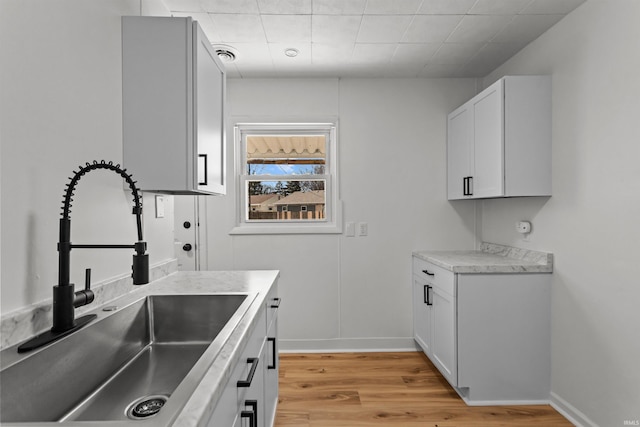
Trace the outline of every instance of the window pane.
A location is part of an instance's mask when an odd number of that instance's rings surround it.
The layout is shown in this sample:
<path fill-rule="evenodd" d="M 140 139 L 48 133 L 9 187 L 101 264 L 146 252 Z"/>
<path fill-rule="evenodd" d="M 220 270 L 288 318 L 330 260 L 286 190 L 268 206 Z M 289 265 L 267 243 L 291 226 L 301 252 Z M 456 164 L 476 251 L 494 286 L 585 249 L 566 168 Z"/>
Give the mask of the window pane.
<path fill-rule="evenodd" d="M 326 201 L 325 188 L 326 180 L 320 180 L 254 181 L 250 180 L 247 183 L 247 193 L 249 197 L 247 209 L 247 219 L 267 221 L 271 220 L 324 221 L 326 216 L 325 211 Z"/>
<path fill-rule="evenodd" d="M 290 175 L 313 174 L 324 174 L 326 162 L 326 135 L 246 135 L 246 161 L 247 175 Z"/>

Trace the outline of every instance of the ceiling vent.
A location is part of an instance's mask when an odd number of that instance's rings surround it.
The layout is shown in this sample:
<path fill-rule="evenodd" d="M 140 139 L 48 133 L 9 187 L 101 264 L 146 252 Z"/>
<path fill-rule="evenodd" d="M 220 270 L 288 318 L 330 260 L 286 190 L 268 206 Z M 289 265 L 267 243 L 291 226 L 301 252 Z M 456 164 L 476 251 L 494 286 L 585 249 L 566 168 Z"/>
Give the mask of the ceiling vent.
<path fill-rule="evenodd" d="M 221 45 L 212 45 L 221 62 L 226 63 L 230 63 L 234 62 L 237 58 L 237 54 L 233 48 L 229 46 Z"/>

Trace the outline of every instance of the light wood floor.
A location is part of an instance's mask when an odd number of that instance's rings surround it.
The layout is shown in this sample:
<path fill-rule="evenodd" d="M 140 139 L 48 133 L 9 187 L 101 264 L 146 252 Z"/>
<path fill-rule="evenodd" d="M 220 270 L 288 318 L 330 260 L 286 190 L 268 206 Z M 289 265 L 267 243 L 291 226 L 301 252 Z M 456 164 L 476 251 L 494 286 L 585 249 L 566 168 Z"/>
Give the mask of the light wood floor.
<path fill-rule="evenodd" d="M 536 426 L 552 427 L 572 425 L 550 406 L 515 406 L 471 407 L 464 403 L 422 352 L 398 352 L 392 353 L 280 354 L 280 396 L 275 423 L 276 427 L 294 426 L 305 427 L 409 426 L 451 427 Z"/>

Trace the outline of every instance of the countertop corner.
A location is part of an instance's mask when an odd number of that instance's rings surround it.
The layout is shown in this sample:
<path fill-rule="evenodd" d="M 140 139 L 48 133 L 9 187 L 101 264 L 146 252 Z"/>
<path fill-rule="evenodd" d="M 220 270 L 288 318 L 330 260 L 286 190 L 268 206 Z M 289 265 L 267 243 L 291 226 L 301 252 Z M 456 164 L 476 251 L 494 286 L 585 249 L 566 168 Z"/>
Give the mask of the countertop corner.
<path fill-rule="evenodd" d="M 414 256 L 455 273 L 553 273 L 553 254 L 551 253 L 512 247 L 493 243 L 483 242 L 479 250 L 439 251 L 413 251 Z"/>

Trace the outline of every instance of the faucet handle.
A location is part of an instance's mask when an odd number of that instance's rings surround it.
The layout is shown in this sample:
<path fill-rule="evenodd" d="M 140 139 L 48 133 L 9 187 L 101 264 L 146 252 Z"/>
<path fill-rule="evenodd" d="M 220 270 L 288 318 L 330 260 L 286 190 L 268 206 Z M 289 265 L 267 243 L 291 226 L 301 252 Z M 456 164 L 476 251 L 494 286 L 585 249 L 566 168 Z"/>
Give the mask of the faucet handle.
<path fill-rule="evenodd" d="M 90 291 L 91 279 L 91 268 L 87 268 L 86 270 L 85 268 L 85 291 Z"/>
<path fill-rule="evenodd" d="M 75 294 L 73 304 L 75 308 L 77 308 L 89 304 L 94 301 L 95 295 L 90 289 L 91 281 L 91 269 L 87 268 L 85 271 L 85 289 L 80 291 L 76 291 Z"/>

